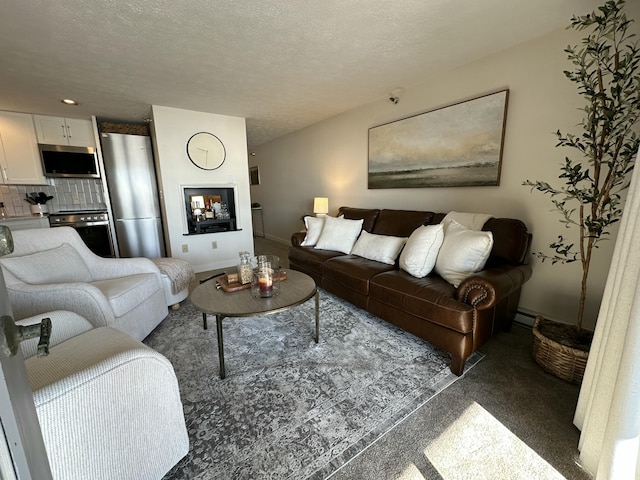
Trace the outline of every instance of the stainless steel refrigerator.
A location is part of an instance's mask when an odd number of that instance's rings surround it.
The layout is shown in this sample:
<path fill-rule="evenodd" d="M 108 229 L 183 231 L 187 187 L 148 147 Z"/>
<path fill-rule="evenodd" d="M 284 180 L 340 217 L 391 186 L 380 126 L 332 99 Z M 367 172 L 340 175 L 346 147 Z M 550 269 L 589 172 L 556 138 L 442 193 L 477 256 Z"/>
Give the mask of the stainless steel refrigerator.
<path fill-rule="evenodd" d="M 165 256 L 165 248 L 153 154 L 150 139 L 146 136 L 109 133 L 101 133 L 101 143 L 106 177 L 113 215 L 120 257 L 139 257 L 156 258 Z"/>

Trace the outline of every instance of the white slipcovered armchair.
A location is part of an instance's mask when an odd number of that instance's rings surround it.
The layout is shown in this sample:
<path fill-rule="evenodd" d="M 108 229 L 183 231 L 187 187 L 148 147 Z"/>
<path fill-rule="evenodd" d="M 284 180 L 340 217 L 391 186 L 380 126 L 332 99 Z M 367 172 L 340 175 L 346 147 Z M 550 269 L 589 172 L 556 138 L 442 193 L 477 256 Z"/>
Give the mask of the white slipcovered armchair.
<path fill-rule="evenodd" d="M 109 326 L 126 333 L 138 340 L 144 339 L 168 314 L 167 303 L 159 269 L 151 260 L 144 258 L 129 258 L 123 259 L 103 258 L 95 254 L 86 246 L 77 232 L 72 227 L 59 227 L 48 229 L 21 230 L 12 232 L 14 247 L 13 253 L 0 258 L 6 284 L 15 318 L 20 319 L 53 310 L 63 310 L 75 312 L 86 319 L 95 327 Z"/>
<path fill-rule="evenodd" d="M 189 442 L 177 380 L 172 365 L 164 356 L 120 331 L 107 327 L 95 328 L 86 320 L 72 312 L 53 311 L 18 321 L 18 325 L 39 324 L 42 318 L 49 317 L 52 323 L 51 346 L 50 354 L 44 358 L 35 356 L 38 339 L 30 339 L 21 344 L 37 414 L 54 480 L 110 480 L 117 479 L 158 480 L 189 452 Z"/>

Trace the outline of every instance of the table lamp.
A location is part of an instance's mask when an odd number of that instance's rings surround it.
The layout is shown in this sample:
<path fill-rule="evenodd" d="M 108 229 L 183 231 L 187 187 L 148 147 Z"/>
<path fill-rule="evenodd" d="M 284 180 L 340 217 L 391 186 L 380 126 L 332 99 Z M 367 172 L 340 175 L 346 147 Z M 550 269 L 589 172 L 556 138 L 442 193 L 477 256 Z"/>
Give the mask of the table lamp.
<path fill-rule="evenodd" d="M 328 198 L 324 197 L 314 197 L 314 204 L 313 211 L 316 216 L 323 216 L 327 215 L 328 211 Z"/>

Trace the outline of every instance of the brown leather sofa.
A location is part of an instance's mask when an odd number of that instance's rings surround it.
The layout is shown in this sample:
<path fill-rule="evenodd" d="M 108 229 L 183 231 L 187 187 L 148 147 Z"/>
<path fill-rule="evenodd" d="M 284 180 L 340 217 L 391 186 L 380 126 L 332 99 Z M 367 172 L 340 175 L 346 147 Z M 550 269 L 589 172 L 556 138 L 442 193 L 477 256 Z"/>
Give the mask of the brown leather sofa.
<path fill-rule="evenodd" d="M 450 353 L 452 358 L 450 368 L 454 374 L 461 375 L 467 358 L 488 340 L 498 330 L 509 330 L 517 309 L 522 285 L 530 278 L 533 269 L 524 263 L 528 255 L 531 237 L 524 223 L 517 219 L 493 218 L 485 223 L 483 230 L 492 232 L 494 240 L 492 251 L 483 270 L 465 280 L 456 288 L 434 272 L 423 278 L 416 278 L 401 270 L 398 265 L 388 265 L 353 255 L 301 246 L 306 232 L 297 232 L 292 235 L 288 257 L 291 269 L 301 271 L 311 276 L 320 287 Z M 363 219 L 363 229 L 374 234 L 407 237 L 419 226 L 440 223 L 446 214 L 423 211 L 365 209 L 341 207 L 338 213 L 348 219 Z"/>

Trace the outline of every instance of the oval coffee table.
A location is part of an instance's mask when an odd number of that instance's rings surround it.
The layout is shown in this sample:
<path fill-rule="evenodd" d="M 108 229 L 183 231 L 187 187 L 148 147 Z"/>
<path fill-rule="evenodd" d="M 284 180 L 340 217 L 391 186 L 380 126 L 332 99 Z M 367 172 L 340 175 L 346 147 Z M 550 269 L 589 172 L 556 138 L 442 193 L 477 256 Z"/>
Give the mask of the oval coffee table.
<path fill-rule="evenodd" d="M 268 298 L 257 298 L 252 296 L 250 288 L 234 292 L 227 292 L 218 288 L 214 277 L 196 287 L 190 295 L 191 302 L 203 314 L 203 327 L 207 330 L 207 314 L 211 314 L 216 316 L 217 337 L 221 379 L 225 378 L 224 352 L 222 323 L 223 319 L 230 317 L 251 317 L 276 313 L 286 310 L 304 303 L 315 296 L 315 343 L 319 342 L 319 292 L 313 279 L 302 272 L 291 270 L 286 273 L 287 279 L 281 282 L 279 295 Z"/>

